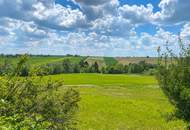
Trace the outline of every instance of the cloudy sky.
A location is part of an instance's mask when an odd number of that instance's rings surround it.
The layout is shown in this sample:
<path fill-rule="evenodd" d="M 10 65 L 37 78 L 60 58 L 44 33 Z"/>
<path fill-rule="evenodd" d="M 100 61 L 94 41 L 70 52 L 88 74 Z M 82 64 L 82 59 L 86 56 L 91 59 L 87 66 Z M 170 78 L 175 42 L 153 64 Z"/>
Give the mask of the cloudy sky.
<path fill-rule="evenodd" d="M 0 0 L 0 53 L 12 54 L 21 53 L 44 54 L 62 55 L 65 54 L 95 55 L 104 56 L 156 56 L 156 48 L 159 46 L 163 47 L 168 40 L 168 45 L 176 51 L 178 44 L 178 37 L 179 31 L 184 44 L 189 44 L 190 36 L 190 0 L 112 0 Z"/>

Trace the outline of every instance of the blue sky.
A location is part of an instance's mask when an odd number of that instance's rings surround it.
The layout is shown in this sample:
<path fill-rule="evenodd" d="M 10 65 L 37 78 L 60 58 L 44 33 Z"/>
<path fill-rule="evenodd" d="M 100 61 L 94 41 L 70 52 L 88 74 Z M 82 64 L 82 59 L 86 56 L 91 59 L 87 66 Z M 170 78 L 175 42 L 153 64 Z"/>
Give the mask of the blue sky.
<path fill-rule="evenodd" d="M 70 54 L 102 56 L 156 56 L 156 48 L 160 45 L 162 49 L 168 40 L 171 48 L 176 52 L 178 48 L 178 33 L 182 37 L 184 44 L 189 44 L 190 40 L 190 16 L 187 12 L 190 8 L 190 1 L 186 0 L 137 0 L 26 0 L 0 0 L 0 53 L 11 54 L 23 53 L 59 55 Z"/>

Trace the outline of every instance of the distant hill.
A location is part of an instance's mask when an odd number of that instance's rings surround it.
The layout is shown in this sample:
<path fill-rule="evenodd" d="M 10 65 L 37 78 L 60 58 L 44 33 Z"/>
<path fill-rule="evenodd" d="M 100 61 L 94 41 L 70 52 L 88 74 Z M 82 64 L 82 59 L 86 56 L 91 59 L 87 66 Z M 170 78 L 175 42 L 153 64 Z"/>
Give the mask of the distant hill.
<path fill-rule="evenodd" d="M 34 65 L 40 65 L 49 63 L 53 63 L 62 61 L 64 59 L 70 59 L 73 63 L 77 63 L 81 61 L 79 60 L 83 60 L 82 59 L 88 62 L 90 65 L 94 63 L 95 62 L 97 62 L 101 68 L 102 67 L 108 65 L 112 65 L 119 64 L 128 65 L 130 63 L 137 63 L 141 61 L 145 61 L 147 63 L 156 64 L 157 62 L 157 58 L 155 57 L 105 57 L 85 56 L 79 56 L 67 55 L 65 56 L 30 56 L 29 64 Z M 19 56 L 0 56 L 0 63 L 3 63 L 5 60 L 6 59 L 7 61 L 13 63 L 11 64 L 16 64 Z"/>
<path fill-rule="evenodd" d="M 44 64 L 52 63 L 57 62 L 59 62 L 65 59 L 69 59 L 73 62 L 75 63 L 80 62 L 81 59 L 86 57 L 78 56 L 30 56 L 29 59 L 29 64 L 36 66 Z M 4 56 L 0 56 L 0 64 L 4 62 L 6 60 L 11 63 L 14 64 L 16 64 L 18 61 L 19 57 L 14 56 L 14 57 L 9 56 L 9 57 Z"/>
<path fill-rule="evenodd" d="M 108 65 L 114 65 L 118 63 L 117 59 L 113 57 L 104 57 L 105 64 Z"/>

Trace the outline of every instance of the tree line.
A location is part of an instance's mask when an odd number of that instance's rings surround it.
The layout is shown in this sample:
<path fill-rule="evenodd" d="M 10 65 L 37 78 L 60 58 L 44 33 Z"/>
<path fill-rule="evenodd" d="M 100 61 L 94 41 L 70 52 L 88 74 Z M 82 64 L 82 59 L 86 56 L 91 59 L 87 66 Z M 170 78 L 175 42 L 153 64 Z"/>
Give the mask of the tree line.
<path fill-rule="evenodd" d="M 20 76 L 28 76 L 31 70 L 32 69 L 38 69 L 38 75 L 51 75 L 65 73 L 94 73 L 113 74 L 126 74 L 124 73 L 133 74 L 144 74 L 153 75 L 155 74 L 157 65 L 155 64 L 146 63 L 145 61 L 141 61 L 137 63 L 131 63 L 127 65 L 120 64 L 116 64 L 112 65 L 101 66 L 95 61 L 94 63 L 90 64 L 84 59 L 86 58 L 81 59 L 80 62 L 76 63 L 72 62 L 72 60 L 66 58 L 63 61 L 45 64 L 46 65 L 41 65 L 37 67 L 33 67 L 33 68 L 28 64 L 26 64 L 22 67 L 21 71 Z M 1 75 L 7 73 L 8 73 L 14 69 L 14 65 L 10 64 L 6 59 L 4 63 L 0 65 L 0 73 Z"/>
<path fill-rule="evenodd" d="M 83 59 L 78 63 L 74 63 L 70 60 L 68 59 L 66 59 L 61 62 L 55 63 L 51 63 L 44 65 L 43 65 L 40 67 L 41 73 L 46 75 L 51 74 L 49 75 L 53 74 L 70 73 L 99 73 L 110 74 L 114 74 L 135 73 L 145 73 L 153 75 L 155 73 L 157 64 L 151 64 L 144 62 L 146 61 L 141 61 L 138 63 L 131 63 L 128 65 L 119 64 L 111 65 L 101 66 L 95 61 L 94 63 L 90 64 L 84 59 Z"/>

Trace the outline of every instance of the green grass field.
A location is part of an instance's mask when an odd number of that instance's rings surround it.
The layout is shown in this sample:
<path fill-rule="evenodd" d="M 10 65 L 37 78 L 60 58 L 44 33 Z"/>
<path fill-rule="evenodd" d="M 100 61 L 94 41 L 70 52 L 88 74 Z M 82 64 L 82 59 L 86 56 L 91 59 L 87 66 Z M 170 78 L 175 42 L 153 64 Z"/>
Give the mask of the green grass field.
<path fill-rule="evenodd" d="M 58 75 L 45 76 L 46 79 L 51 78 L 54 80 L 64 80 L 64 86 L 59 90 L 61 95 L 66 88 L 71 87 L 76 89 L 80 91 L 81 96 L 81 100 L 79 103 L 80 109 L 77 118 L 79 122 L 78 128 L 81 130 L 182 130 L 186 129 L 186 124 L 182 120 L 171 118 L 171 114 L 174 110 L 174 108 L 169 102 L 158 85 L 156 80 L 153 76 L 135 75 L 127 75 L 95 74 L 62 74 Z M 82 59 L 87 57 L 34 57 L 30 57 L 29 63 L 32 65 L 38 65 L 56 62 L 59 62 L 66 58 L 71 60 L 72 62 L 77 63 Z M 91 64 L 97 61 L 100 66 L 115 64 L 117 63 L 116 59 L 112 58 L 94 57 L 89 57 L 85 60 Z M 18 58 L 9 58 L 8 60 L 14 64 L 18 63 Z M 0 56 L 0 63 L 2 63 L 4 59 Z"/>
<path fill-rule="evenodd" d="M 104 62 L 105 60 L 106 65 L 114 65 L 118 63 L 118 62 L 115 58 L 111 57 L 104 57 Z"/>
<path fill-rule="evenodd" d="M 87 58 L 85 57 L 77 56 L 79 57 L 70 56 L 61 56 L 63 57 L 59 56 L 49 56 L 45 57 L 39 56 L 31 56 L 33 57 L 29 57 L 28 63 L 33 66 L 36 66 L 49 63 L 59 62 L 63 60 L 64 59 L 68 59 L 74 63 L 76 63 L 81 62 L 79 61 L 83 58 Z M 19 61 L 18 59 L 20 58 L 15 57 L 11 57 L 7 58 L 3 57 L 0 57 L 0 63 L 2 63 L 6 60 L 4 59 L 8 60 L 9 63 L 15 64 Z"/>
<path fill-rule="evenodd" d="M 59 61 L 63 59 L 63 57 L 53 57 L 55 56 L 49 57 L 43 57 L 37 56 L 36 56 L 29 57 L 29 61 L 28 59 L 29 64 L 34 65 L 47 64 L 47 63 Z M 6 58 L 4 57 L 0 57 L 0 63 L 2 63 L 6 60 L 4 59 L 9 60 L 7 61 L 13 64 L 16 64 L 19 60 L 18 59 L 20 58 L 14 57 L 10 57 Z"/>
<path fill-rule="evenodd" d="M 168 101 L 157 84 L 157 82 L 154 77 L 149 76 L 135 75 L 114 75 L 92 74 L 63 74 L 59 75 L 50 76 L 55 80 L 60 79 L 64 80 L 65 87 L 60 89 L 60 94 L 66 87 L 72 87 L 80 91 L 81 97 L 79 115 L 78 113 L 79 126 L 78 126 L 80 130 L 182 130 L 186 128 L 186 125 L 183 121 L 176 119 L 169 120 L 170 115 L 174 110 L 174 108 Z"/>

